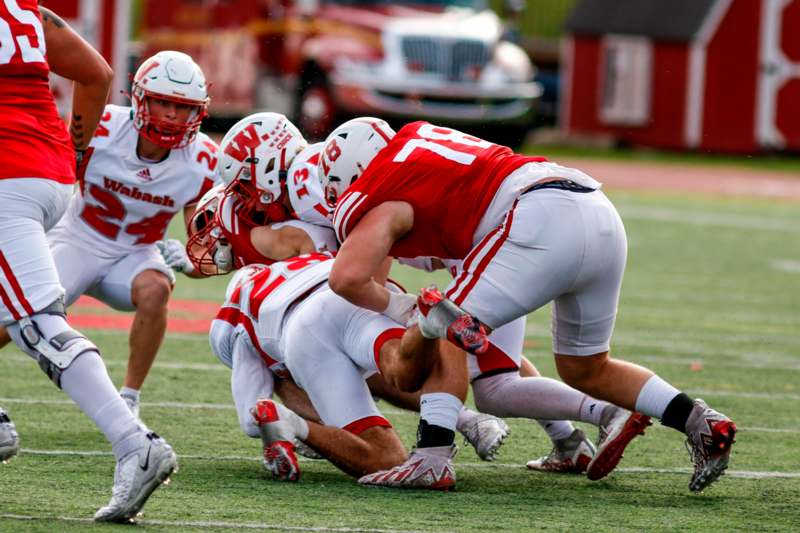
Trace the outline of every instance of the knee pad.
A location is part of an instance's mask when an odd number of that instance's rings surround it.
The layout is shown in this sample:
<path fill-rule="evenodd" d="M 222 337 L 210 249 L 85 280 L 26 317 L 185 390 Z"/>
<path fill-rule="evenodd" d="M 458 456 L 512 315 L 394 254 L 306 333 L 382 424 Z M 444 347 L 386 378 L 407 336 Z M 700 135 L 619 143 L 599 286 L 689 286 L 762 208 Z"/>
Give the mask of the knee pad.
<path fill-rule="evenodd" d="M 60 298 L 44 309 L 9 326 L 9 333 L 19 347 L 38 361 L 40 367 L 51 380 L 60 388 L 61 376 L 77 357 L 89 351 L 99 352 L 98 348 L 84 336 L 70 327 L 66 320 L 63 299 Z"/>

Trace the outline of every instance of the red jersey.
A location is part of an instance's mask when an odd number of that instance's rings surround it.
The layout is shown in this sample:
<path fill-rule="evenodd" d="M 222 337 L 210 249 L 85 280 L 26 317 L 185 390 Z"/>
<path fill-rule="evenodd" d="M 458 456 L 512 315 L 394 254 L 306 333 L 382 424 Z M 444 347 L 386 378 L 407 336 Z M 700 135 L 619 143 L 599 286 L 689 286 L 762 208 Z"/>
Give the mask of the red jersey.
<path fill-rule="evenodd" d="M 530 162 L 545 162 L 546 158 L 517 155 L 510 149 L 451 129 L 434 126 L 425 122 L 414 122 L 403 127 L 383 150 L 379 152 L 361 176 L 347 190 L 339 200 L 334 215 L 334 227 L 339 241 L 343 242 L 362 217 L 373 208 L 387 201 L 405 201 L 414 209 L 414 228 L 393 245 L 389 255 L 396 257 L 431 256 L 458 259 L 464 258 L 472 247 L 473 237 L 484 214 L 505 178 L 520 166 Z"/>
<path fill-rule="evenodd" d="M 14 2 L 0 1 L 0 178 L 37 177 L 50 179 L 67 184 L 75 183 L 74 148 L 65 126 L 58 114 L 54 99 L 48 84 L 49 68 L 46 58 L 46 47 L 43 28 L 36 0 L 18 0 Z"/>

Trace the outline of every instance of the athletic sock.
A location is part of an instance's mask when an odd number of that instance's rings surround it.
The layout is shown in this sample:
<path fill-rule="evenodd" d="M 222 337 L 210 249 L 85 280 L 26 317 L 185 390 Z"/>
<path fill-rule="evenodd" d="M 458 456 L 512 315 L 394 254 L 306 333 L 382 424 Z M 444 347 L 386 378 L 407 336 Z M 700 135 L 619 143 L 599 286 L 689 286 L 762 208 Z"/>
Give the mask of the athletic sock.
<path fill-rule="evenodd" d="M 124 386 L 119 390 L 120 396 L 130 398 L 137 402 L 139 401 L 140 397 L 140 392 L 141 391 Z"/>
<path fill-rule="evenodd" d="M 672 399 L 666 408 L 661 419 L 661 423 L 666 426 L 677 430 L 683 433 L 686 433 L 686 423 L 694 407 L 694 402 L 689 396 L 684 393 L 680 393 Z"/>
<path fill-rule="evenodd" d="M 309 427 L 307 421 L 285 406 L 276 402 L 275 405 L 278 411 L 280 419 L 290 424 L 295 434 L 296 438 L 303 441 L 307 439 L 309 431 Z"/>
<path fill-rule="evenodd" d="M 649 416 L 659 419 L 663 418 L 666 408 L 674 398 L 680 394 L 680 391 L 656 375 L 652 375 L 639 391 L 635 406 L 636 411 Z"/>
<path fill-rule="evenodd" d="M 535 420 L 544 430 L 552 441 L 562 440 L 568 438 L 573 432 L 575 428 L 570 422 L 562 420 Z"/>
<path fill-rule="evenodd" d="M 86 415 L 90 417 L 112 445 L 118 459 L 125 455 L 125 447 L 120 448 L 120 442 L 133 434 L 146 431 L 133 416 L 108 376 L 105 366 L 99 354 L 93 351 L 79 355 L 61 375 L 61 386 L 65 393 L 69 395 Z"/>
<path fill-rule="evenodd" d="M 602 401 L 586 395 L 581 403 L 579 418 L 582 422 L 590 423 L 596 426 L 600 426 L 602 416 L 607 407 L 612 406 L 608 402 Z"/>
<path fill-rule="evenodd" d="M 460 412 L 464 404 L 456 397 L 448 393 L 427 393 L 420 396 L 420 422 L 418 430 L 417 448 L 453 445 L 455 436 L 455 431 Z"/>

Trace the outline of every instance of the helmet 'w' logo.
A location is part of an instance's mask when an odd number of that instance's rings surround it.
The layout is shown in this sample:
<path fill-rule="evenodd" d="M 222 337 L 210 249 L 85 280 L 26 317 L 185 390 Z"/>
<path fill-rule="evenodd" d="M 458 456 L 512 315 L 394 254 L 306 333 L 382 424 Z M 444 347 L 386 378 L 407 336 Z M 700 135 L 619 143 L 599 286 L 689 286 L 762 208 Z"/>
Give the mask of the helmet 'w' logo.
<path fill-rule="evenodd" d="M 224 153 L 241 162 L 248 156 L 250 151 L 254 151 L 261 143 L 258 133 L 255 128 L 254 124 L 249 124 L 246 128 L 239 132 L 225 148 Z"/>
<path fill-rule="evenodd" d="M 152 180 L 152 178 L 148 168 L 143 168 L 137 172 L 136 176 L 143 181 L 144 181 L 148 182 Z"/>

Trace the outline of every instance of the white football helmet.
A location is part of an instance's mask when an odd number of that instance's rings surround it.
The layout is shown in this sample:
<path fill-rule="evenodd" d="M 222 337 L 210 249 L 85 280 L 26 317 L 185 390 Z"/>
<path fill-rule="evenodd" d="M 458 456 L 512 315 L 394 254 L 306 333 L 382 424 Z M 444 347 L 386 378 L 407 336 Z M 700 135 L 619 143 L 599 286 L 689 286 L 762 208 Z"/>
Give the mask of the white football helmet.
<path fill-rule="evenodd" d="M 344 123 L 334 130 L 325 141 L 318 164 L 318 174 L 328 206 L 334 207 L 339 199 L 346 190 L 364 171 L 380 150 L 384 148 L 395 135 L 394 130 L 383 120 L 371 117 L 359 117 Z"/>
<path fill-rule="evenodd" d="M 222 198 L 225 194 L 225 184 L 220 184 L 207 191 L 198 203 L 188 225 L 188 238 L 186 246 L 187 255 L 197 270 L 207 275 L 217 275 L 229 272 L 234 268 L 233 251 L 230 244 L 226 242 L 216 216 L 217 209 Z"/>
<path fill-rule="evenodd" d="M 256 202 L 266 205 L 280 200 L 285 191 L 286 174 L 295 156 L 307 146 L 307 142 L 292 122 L 282 114 L 270 112 L 261 112 L 246 117 L 238 122 L 227 132 L 220 145 L 220 169 L 222 178 L 230 191 L 239 196 L 246 205 Z"/>
<path fill-rule="evenodd" d="M 134 125 L 141 135 L 157 145 L 168 148 L 182 148 L 193 141 L 207 112 L 209 100 L 205 77 L 199 66 L 186 54 L 175 51 L 162 51 L 145 60 L 136 72 L 133 80 L 131 98 L 134 111 Z M 153 118 L 149 108 L 149 98 L 157 98 L 174 102 L 179 104 L 192 106 L 192 111 L 185 123 L 179 124 Z"/>

